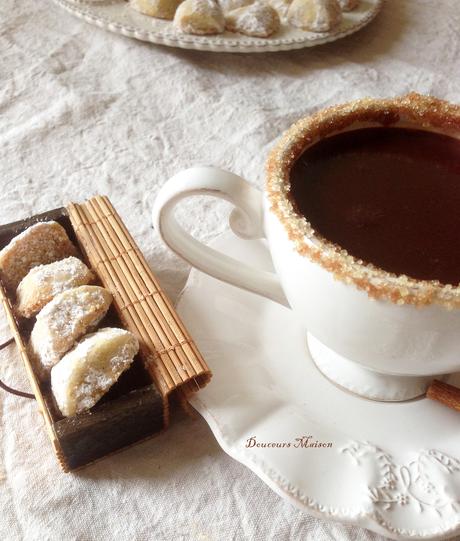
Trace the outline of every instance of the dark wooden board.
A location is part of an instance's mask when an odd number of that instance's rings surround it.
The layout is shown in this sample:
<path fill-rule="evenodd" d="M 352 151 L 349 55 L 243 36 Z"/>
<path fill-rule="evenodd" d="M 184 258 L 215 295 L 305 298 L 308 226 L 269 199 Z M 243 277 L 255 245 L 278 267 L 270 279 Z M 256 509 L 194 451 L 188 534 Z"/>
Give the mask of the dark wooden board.
<path fill-rule="evenodd" d="M 132 391 L 116 400 L 107 402 L 95 407 L 91 411 L 72 417 L 65 418 L 55 423 L 54 427 L 69 469 L 74 469 L 91 462 L 140 440 L 149 437 L 164 429 L 163 399 L 156 389 L 154 384 L 140 389 Z"/>

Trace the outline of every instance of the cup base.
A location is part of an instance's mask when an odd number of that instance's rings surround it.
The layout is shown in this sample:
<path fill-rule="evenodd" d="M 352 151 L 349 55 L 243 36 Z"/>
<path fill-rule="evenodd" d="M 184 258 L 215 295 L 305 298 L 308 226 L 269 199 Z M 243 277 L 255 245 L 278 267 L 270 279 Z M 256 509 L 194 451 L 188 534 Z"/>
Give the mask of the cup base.
<path fill-rule="evenodd" d="M 309 349 L 313 360 L 317 368 L 325 377 L 338 386 L 352 393 L 367 399 L 386 402 L 400 402 L 422 397 L 435 376 L 397 376 L 382 374 L 366 368 L 338 354 L 323 344 L 308 332 L 307 340 Z M 443 379 L 444 376 L 436 376 L 436 379 Z"/>

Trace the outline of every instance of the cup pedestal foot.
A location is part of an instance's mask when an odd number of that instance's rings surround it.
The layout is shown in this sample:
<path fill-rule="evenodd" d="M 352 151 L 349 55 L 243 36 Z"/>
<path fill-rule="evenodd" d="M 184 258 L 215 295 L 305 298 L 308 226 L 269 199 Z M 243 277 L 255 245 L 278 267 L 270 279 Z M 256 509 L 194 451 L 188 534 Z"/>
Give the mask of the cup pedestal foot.
<path fill-rule="evenodd" d="M 424 395 L 428 386 L 433 380 L 435 376 L 398 376 L 383 374 L 370 370 L 341 356 L 323 344 L 310 334 L 308 334 L 308 345 L 313 361 L 320 372 L 333 383 L 355 394 L 371 400 L 390 402 L 399 402 L 413 399 Z M 437 376 L 436 379 L 443 379 L 443 376 Z"/>

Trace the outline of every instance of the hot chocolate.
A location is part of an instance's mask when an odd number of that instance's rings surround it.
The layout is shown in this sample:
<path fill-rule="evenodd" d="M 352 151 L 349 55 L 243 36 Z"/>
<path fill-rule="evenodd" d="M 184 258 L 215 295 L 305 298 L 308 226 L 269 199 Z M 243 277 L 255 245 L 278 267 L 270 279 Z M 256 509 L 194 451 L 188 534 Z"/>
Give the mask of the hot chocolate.
<path fill-rule="evenodd" d="M 306 150 L 293 165 L 290 178 L 291 186 L 290 195 L 297 211 L 306 217 L 318 234 L 345 249 L 353 256 L 388 271 L 418 279 L 438 280 L 442 283 L 457 285 L 460 281 L 460 141 L 451 137 L 426 131 L 400 128 L 368 128 L 341 133 L 322 140 Z"/>

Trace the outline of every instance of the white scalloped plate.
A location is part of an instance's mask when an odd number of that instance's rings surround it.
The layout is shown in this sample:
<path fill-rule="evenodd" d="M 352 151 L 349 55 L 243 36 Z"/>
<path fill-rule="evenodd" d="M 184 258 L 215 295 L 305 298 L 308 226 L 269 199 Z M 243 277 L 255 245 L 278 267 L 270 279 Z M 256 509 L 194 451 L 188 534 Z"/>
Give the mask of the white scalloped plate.
<path fill-rule="evenodd" d="M 323 33 L 317 33 L 307 32 L 284 25 L 274 38 L 253 38 L 229 32 L 216 36 L 196 36 L 182 34 L 174 29 L 171 22 L 152 18 L 141 14 L 135 11 L 123 0 L 52 0 L 57 4 L 76 16 L 91 24 L 128 37 L 159 44 L 189 49 L 206 50 L 216 52 L 263 52 L 288 50 L 314 46 L 333 41 L 349 35 L 359 30 L 368 24 L 379 13 L 384 0 L 361 0 L 358 8 L 351 12 L 344 14 L 343 21 L 340 27 L 333 32 Z"/>
<path fill-rule="evenodd" d="M 393 539 L 445 539 L 460 532 L 460 415 L 437 403 L 424 399 L 400 403 L 384 403 L 365 400 L 339 389 L 322 376 L 314 366 L 306 346 L 305 333 L 287 308 L 192 270 L 190 277 L 178 303 L 178 310 L 214 373 L 212 381 L 191 402 L 208 423 L 220 445 L 228 454 L 251 469 L 278 494 L 315 516 L 360 525 Z M 228 232 L 213 243 L 214 247 L 258 267 L 271 271 L 271 261 L 264 241 L 243 241 Z M 311 441 L 331 443 L 332 447 L 295 447 L 296 439 L 311 435 Z M 246 447 L 251 436 L 259 443 L 290 443 L 291 447 Z"/>

